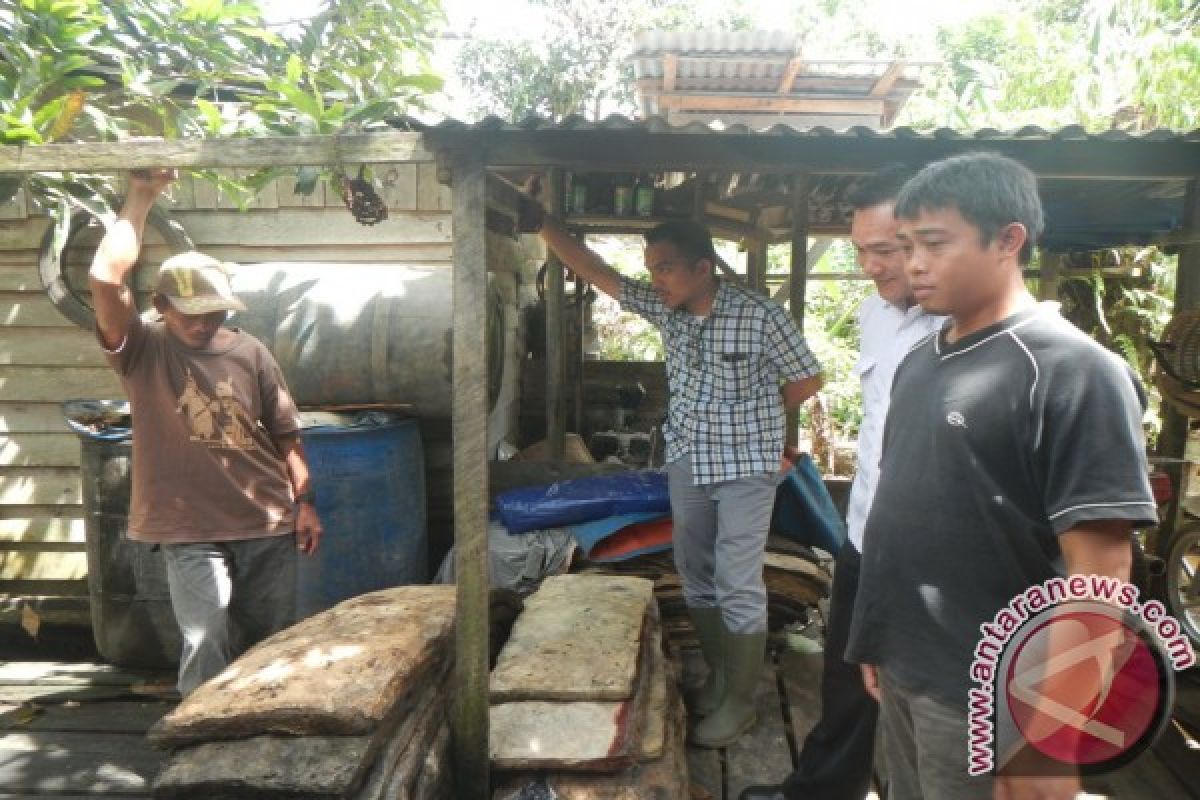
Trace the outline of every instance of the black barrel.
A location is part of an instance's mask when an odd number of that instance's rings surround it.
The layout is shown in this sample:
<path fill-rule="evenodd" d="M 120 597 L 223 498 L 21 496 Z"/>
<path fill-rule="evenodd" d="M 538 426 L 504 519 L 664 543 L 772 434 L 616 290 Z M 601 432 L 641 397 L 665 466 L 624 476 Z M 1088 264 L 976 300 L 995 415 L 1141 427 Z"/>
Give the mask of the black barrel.
<path fill-rule="evenodd" d="M 177 666 L 182 645 L 181 635 L 172 611 L 164 560 L 159 549 L 151 544 L 129 540 L 126 535 L 131 487 L 132 444 L 129 436 L 116 434 L 111 430 L 91 432 L 72 423 L 81 440 L 81 473 L 92 628 L 97 650 L 104 659 L 119 666 L 161 668 Z M 73 411 L 67 409 L 69 421 Z"/>

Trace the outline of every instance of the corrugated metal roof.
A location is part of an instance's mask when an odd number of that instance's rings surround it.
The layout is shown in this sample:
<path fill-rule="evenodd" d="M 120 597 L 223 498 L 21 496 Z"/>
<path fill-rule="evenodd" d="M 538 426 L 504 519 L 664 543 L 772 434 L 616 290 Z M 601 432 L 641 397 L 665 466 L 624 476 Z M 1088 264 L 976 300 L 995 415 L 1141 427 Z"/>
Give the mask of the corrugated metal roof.
<path fill-rule="evenodd" d="M 713 54 L 749 55 L 758 54 L 790 55 L 798 49 L 798 40 L 794 34 L 784 31 L 753 30 L 749 31 L 649 31 L 641 33 L 636 38 L 633 53 L 634 57 L 645 55 L 651 56 L 669 52 L 685 52 Z"/>
<path fill-rule="evenodd" d="M 845 171 L 818 170 L 811 187 L 810 210 L 816 223 L 844 229 L 848 206 L 839 200 L 865 162 L 858 153 L 870 153 L 876 168 L 897 158 L 913 161 L 982 146 L 1010 152 L 1017 158 L 1022 150 L 1043 153 L 1039 182 L 1048 225 L 1042 244 L 1050 250 L 1065 251 L 1148 243 L 1184 224 L 1184 196 L 1187 179 L 1200 172 L 1200 128 L 1187 132 L 1164 129 L 1137 133 L 1115 130 L 1090 133 L 1077 124 L 1054 130 L 1031 125 L 1012 130 L 985 128 L 965 132 L 946 128 L 921 132 L 907 126 L 883 131 L 860 125 L 839 131 L 823 126 L 799 128 L 779 123 L 759 132 L 741 124 L 727 127 L 697 122 L 677 126 L 658 116 L 643 120 L 612 116 L 598 122 L 576 117 L 557 122 L 534 116 L 515 124 L 493 117 L 471 124 L 451 119 L 434 124 L 397 120 L 395 125 L 453 139 L 458 134 L 564 134 L 557 145 L 553 135 L 524 153 L 548 147 L 560 156 L 572 151 L 571 133 L 612 132 L 615 142 L 589 169 L 604 171 L 625 150 L 692 151 L 704 144 L 703 139 L 676 145 L 668 140 L 644 144 L 619 139 L 630 132 L 706 138 L 758 136 L 780 142 L 778 148 L 747 142 L 745 148 L 714 141 L 711 151 L 717 161 L 742 151 L 792 150 L 788 140 L 812 142 L 820 152 L 845 151 Z M 1131 157 L 1158 172 L 1110 171 L 1113 155 L 1110 148 L 1093 148 L 1091 159 L 1080 162 L 1073 147 L 1057 148 L 1047 156 L 1045 144 L 1086 143 L 1164 143 L 1171 146 L 1171 169 L 1166 171 L 1145 147 L 1132 148 Z M 595 159 L 596 136 L 580 136 L 579 156 Z M 775 168 L 783 175 L 795 165 L 786 155 Z M 1057 170 L 1057 158 L 1074 162 L 1074 167 L 1060 174 Z M 520 137 L 497 136 L 495 141 L 520 141 Z M 762 174 L 752 160 L 748 172 Z M 924 155 L 914 160 L 911 144 Z M 696 169 L 703 169 L 704 157 L 698 157 Z"/>
<path fill-rule="evenodd" d="M 1162 128 L 1143 132 L 1111 130 L 1091 134 L 1079 124 L 1054 129 L 1031 125 L 1009 130 L 990 128 L 963 131 L 943 127 L 928 132 L 905 126 L 882 130 L 864 126 L 855 126 L 840 130 L 824 126 L 798 127 L 779 123 L 758 130 L 742 124 L 726 126 L 715 123 L 691 122 L 677 125 L 660 116 L 636 119 L 614 114 L 600 120 L 590 120 L 580 116 L 572 116 L 560 121 L 532 116 L 514 124 L 493 115 L 472 124 L 449 118 L 436 123 L 428 123 L 410 117 L 393 120 L 392 125 L 403 130 L 434 131 L 628 131 L 642 130 L 658 134 L 683 134 L 742 135 L 854 139 L 906 139 L 1004 141 L 1012 140 L 1200 142 L 1200 128 L 1185 132 Z"/>

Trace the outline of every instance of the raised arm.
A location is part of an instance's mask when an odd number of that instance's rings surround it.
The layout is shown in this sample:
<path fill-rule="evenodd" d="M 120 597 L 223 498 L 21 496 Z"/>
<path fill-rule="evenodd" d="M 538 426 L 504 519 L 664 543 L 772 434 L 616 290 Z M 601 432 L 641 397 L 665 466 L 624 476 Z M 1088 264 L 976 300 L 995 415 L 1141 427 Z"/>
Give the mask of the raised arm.
<path fill-rule="evenodd" d="M 145 222 L 150 210 L 160 193 L 175 177 L 174 169 L 158 169 L 131 172 L 128 195 L 116 221 L 106 232 L 97 249 L 89 274 L 89 283 L 96 315 L 96 326 L 102 342 L 107 349 L 115 349 L 121 345 L 138 317 L 132 291 L 125 282 L 140 253 Z"/>
<path fill-rule="evenodd" d="M 620 275 L 597 254 L 585 246 L 567 230 L 565 226 L 553 216 L 545 215 L 542 226 L 539 233 L 551 251 L 573 272 L 609 296 L 620 299 Z"/>
<path fill-rule="evenodd" d="M 537 231 L 550 250 L 573 272 L 609 296 L 620 299 L 620 275 L 597 254 L 585 246 L 569 232 L 562 222 L 546 212 L 540 202 L 529 195 L 528 189 L 536 190 L 539 184 L 535 181 L 528 187 L 527 192 L 521 194 L 521 207 L 522 229 Z"/>

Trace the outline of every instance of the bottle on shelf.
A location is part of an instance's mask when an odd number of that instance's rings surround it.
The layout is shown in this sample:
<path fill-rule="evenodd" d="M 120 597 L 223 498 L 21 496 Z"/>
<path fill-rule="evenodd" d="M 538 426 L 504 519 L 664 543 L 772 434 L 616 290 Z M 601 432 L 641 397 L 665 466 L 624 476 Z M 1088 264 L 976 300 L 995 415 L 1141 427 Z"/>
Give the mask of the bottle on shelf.
<path fill-rule="evenodd" d="M 634 205 L 635 181 L 632 175 L 626 174 L 618 177 L 613 192 L 613 214 L 617 217 L 628 217 L 633 215 Z"/>
<path fill-rule="evenodd" d="M 650 217 L 654 215 L 655 209 L 656 192 L 652 176 L 648 174 L 641 174 L 637 181 L 634 201 L 636 215 L 642 217 Z"/>
<path fill-rule="evenodd" d="M 576 173 L 573 177 L 570 194 L 570 213 L 577 215 L 582 215 L 587 212 L 588 202 L 588 182 L 583 175 Z"/>

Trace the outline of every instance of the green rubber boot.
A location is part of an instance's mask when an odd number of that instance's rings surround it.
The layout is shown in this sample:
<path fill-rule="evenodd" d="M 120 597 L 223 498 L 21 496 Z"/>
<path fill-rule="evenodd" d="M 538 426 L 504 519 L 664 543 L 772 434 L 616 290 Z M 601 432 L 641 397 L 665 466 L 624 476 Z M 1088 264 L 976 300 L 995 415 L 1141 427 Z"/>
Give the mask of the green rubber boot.
<path fill-rule="evenodd" d="M 706 748 L 723 748 L 734 742 L 756 722 L 755 702 L 757 686 L 761 676 L 767 636 L 766 632 L 750 634 L 736 634 L 725 631 L 723 638 L 725 693 L 720 706 L 693 729 L 692 744 Z"/>
<path fill-rule="evenodd" d="M 708 668 L 708 674 L 702 687 L 688 695 L 688 707 L 694 715 L 701 717 L 711 714 L 719 707 L 725 691 L 725 680 L 722 653 L 722 641 L 725 631 L 720 609 L 715 607 L 689 607 L 688 612 L 699 641 L 702 653 Z"/>

